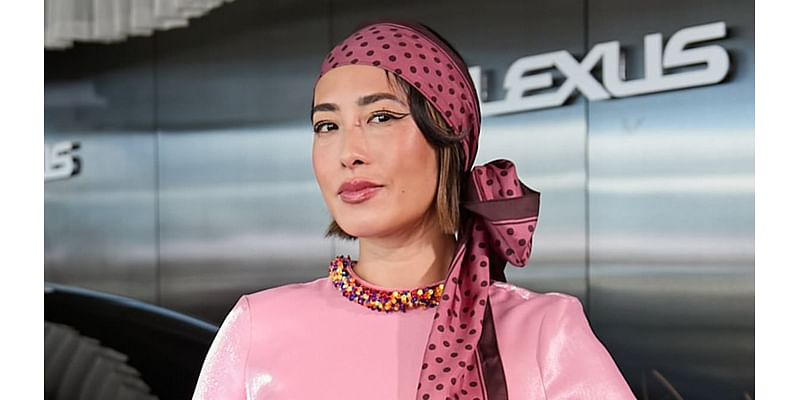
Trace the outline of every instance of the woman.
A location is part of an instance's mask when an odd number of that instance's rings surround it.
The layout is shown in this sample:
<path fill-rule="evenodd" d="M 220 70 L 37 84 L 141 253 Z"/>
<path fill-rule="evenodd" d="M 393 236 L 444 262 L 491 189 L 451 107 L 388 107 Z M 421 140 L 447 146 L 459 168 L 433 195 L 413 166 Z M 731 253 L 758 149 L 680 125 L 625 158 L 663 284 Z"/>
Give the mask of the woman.
<path fill-rule="evenodd" d="M 475 89 L 461 56 L 436 34 L 420 24 L 387 21 L 369 24 L 351 34 L 325 57 L 314 91 L 312 115 L 314 137 L 312 158 L 315 175 L 325 202 L 333 218 L 327 234 L 359 241 L 359 260 L 339 255 L 329 265 L 329 276 L 304 283 L 287 285 L 242 296 L 224 321 L 204 363 L 194 399 L 629 399 L 634 398 L 610 356 L 593 334 L 576 297 L 555 293 L 540 294 L 506 283 L 503 271 L 506 261 L 522 268 L 527 262 L 538 217 L 539 193 L 520 183 L 512 162 L 501 159 L 473 168 L 480 129 L 480 111 Z"/>

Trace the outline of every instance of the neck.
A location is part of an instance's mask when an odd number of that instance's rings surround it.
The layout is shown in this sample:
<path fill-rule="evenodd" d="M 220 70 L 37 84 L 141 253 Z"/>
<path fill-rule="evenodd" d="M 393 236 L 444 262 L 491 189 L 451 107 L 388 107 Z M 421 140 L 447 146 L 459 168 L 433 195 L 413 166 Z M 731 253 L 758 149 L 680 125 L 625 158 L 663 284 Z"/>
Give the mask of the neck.
<path fill-rule="evenodd" d="M 436 224 L 427 219 L 420 226 L 400 234 L 383 237 L 359 237 L 359 255 L 356 269 L 358 276 L 369 283 L 382 287 L 393 288 L 413 288 L 431 285 L 445 279 L 456 248 L 455 236 L 442 233 Z"/>

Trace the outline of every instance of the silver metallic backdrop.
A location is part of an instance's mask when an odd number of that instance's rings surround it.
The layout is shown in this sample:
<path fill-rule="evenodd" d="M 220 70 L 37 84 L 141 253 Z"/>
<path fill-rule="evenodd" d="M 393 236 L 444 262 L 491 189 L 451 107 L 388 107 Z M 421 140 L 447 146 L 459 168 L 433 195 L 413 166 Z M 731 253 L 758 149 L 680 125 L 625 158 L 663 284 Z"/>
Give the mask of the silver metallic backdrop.
<path fill-rule="evenodd" d="M 507 268 L 510 282 L 538 291 L 562 291 L 581 297 L 594 329 L 614 357 L 638 396 L 670 396 L 670 385 L 685 398 L 738 399 L 754 395 L 754 74 L 753 4 L 742 1 L 567 0 L 527 1 L 278 1 L 236 0 L 190 22 L 189 26 L 115 44 L 79 44 L 66 51 L 45 52 L 45 143 L 78 142 L 79 174 L 45 183 L 45 278 L 50 281 L 126 295 L 218 323 L 240 294 L 323 276 L 330 258 L 337 253 L 357 254 L 355 245 L 322 238 L 329 218 L 315 182 L 310 163 L 312 132 L 308 118 L 314 79 L 325 52 L 362 21 L 387 16 L 420 20 L 436 29 L 462 53 L 470 66 L 481 66 L 487 102 L 504 97 L 503 80 L 512 61 L 525 57 L 564 49 L 579 61 L 598 43 L 616 39 L 623 45 L 626 79 L 643 77 L 644 36 L 659 31 L 666 40 L 679 29 L 719 21 L 727 23 L 727 37 L 716 41 L 731 57 L 727 79 L 716 85 L 592 102 L 577 93 L 562 107 L 485 117 L 477 163 L 501 157 L 513 159 L 523 180 L 542 193 L 541 218 L 530 263 L 525 269 Z M 566 79 L 554 70 L 556 88 Z"/>

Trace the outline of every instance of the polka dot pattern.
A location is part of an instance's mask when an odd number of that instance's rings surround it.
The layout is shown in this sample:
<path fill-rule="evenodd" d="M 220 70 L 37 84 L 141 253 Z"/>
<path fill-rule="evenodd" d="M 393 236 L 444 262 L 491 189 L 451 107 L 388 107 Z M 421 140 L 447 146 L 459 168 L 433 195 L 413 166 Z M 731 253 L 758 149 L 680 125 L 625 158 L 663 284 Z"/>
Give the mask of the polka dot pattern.
<path fill-rule="evenodd" d="M 492 259 L 508 262 L 519 267 L 525 266 L 531 253 L 533 235 L 538 219 L 539 193 L 523 186 L 517 176 L 515 166 L 511 161 L 501 159 L 473 168 L 470 175 L 465 205 L 472 213 L 470 218 L 466 218 L 467 229 L 447 278 L 445 287 L 429 338 L 429 343 L 423 359 L 426 379 L 421 379 L 417 398 L 456 398 L 485 399 L 485 391 L 477 364 L 477 349 L 483 327 L 483 318 L 486 306 L 489 301 L 490 269 Z"/>
<path fill-rule="evenodd" d="M 508 160 L 500 159 L 481 166 L 475 167 L 471 176 L 475 191 L 483 196 L 479 201 L 485 204 L 495 204 L 495 206 L 482 207 L 487 215 L 483 218 L 485 222 L 485 228 L 490 237 L 487 243 L 491 243 L 493 253 L 500 255 L 508 262 L 519 267 L 524 267 L 531 254 L 533 241 L 533 233 L 538 221 L 539 192 L 528 190 L 531 194 L 527 194 L 517 176 L 514 164 Z M 531 200 L 530 204 L 535 205 L 535 213 L 521 218 L 507 219 L 497 219 L 495 216 L 504 212 L 498 208 L 508 207 L 505 201 L 511 199 L 522 199 L 521 201 Z"/>
<path fill-rule="evenodd" d="M 488 301 L 492 265 L 511 263 L 519 268 L 525 266 L 531 254 L 533 234 L 538 220 L 539 206 L 539 193 L 522 184 L 511 161 L 501 159 L 472 168 L 477 151 L 480 126 L 480 113 L 472 79 L 461 72 L 451 54 L 419 25 L 384 22 L 367 26 L 355 32 L 334 48 L 325 58 L 318 78 L 333 68 L 352 64 L 371 65 L 390 71 L 419 90 L 441 114 L 456 134 L 465 134 L 462 142 L 466 156 L 464 171 L 470 171 L 462 202 L 467 212 L 462 216 L 458 249 L 450 268 L 424 351 L 417 388 L 416 400 L 445 399 L 485 400 L 487 393 L 478 355 L 479 343 L 485 324 L 491 324 L 492 320 L 483 321 Z M 494 374 L 496 370 L 483 373 Z"/>
<path fill-rule="evenodd" d="M 474 162 L 477 151 L 478 137 L 480 129 L 480 115 L 479 104 L 471 77 L 462 73 L 452 55 L 427 34 L 422 27 L 387 22 L 373 24 L 356 31 L 331 50 L 324 60 L 317 79 L 321 78 L 324 74 L 334 68 L 353 64 L 374 66 L 391 72 L 415 87 L 426 97 L 454 130 L 457 135 L 466 135 L 462 143 L 466 157 L 463 171 L 468 171 Z"/>

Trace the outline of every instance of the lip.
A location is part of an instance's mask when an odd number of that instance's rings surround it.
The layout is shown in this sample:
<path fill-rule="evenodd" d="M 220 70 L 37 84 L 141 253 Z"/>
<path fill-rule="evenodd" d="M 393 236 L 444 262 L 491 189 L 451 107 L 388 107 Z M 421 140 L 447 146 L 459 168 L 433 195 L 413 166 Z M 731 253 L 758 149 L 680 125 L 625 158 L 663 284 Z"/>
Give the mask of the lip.
<path fill-rule="evenodd" d="M 360 203 L 367 200 L 377 194 L 383 186 L 366 180 L 355 179 L 346 182 L 340 186 L 338 193 L 342 201 L 352 204 Z"/>

